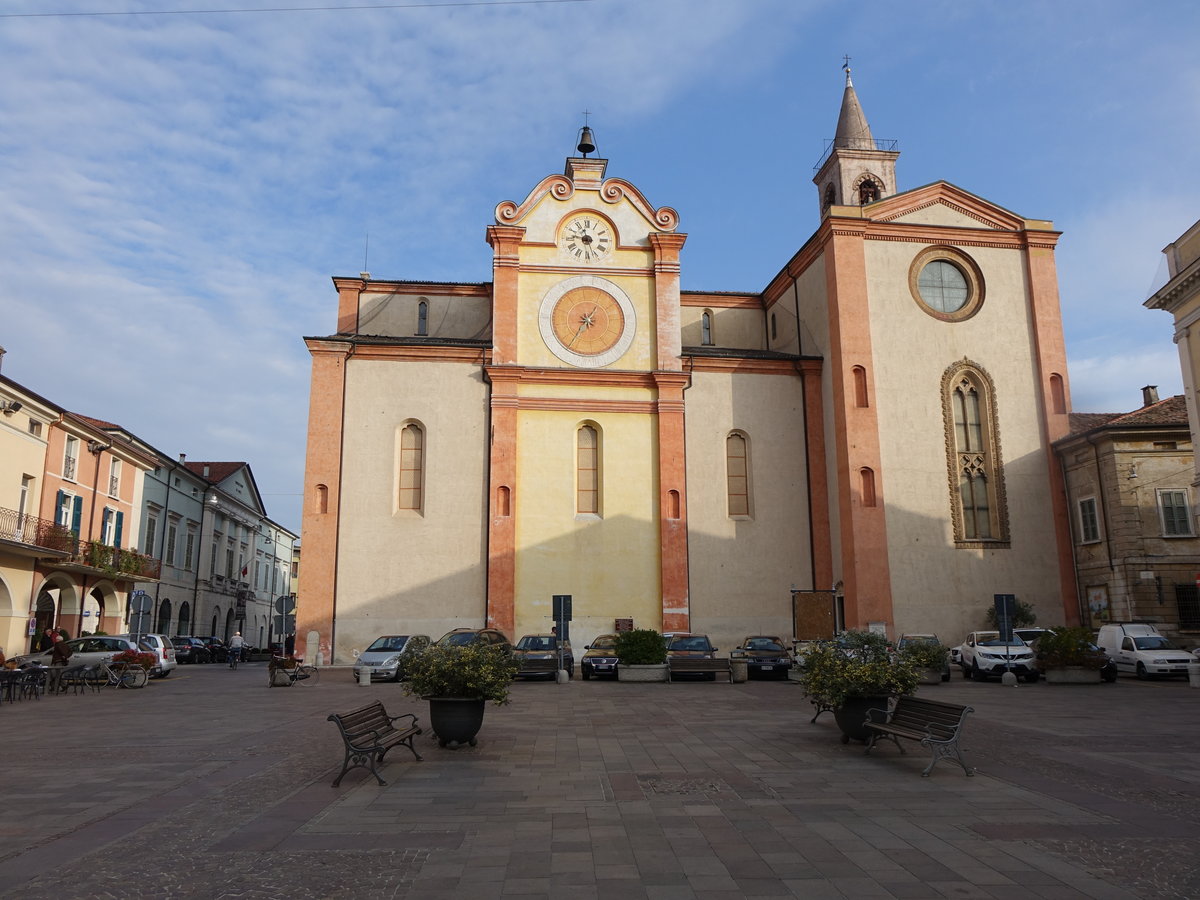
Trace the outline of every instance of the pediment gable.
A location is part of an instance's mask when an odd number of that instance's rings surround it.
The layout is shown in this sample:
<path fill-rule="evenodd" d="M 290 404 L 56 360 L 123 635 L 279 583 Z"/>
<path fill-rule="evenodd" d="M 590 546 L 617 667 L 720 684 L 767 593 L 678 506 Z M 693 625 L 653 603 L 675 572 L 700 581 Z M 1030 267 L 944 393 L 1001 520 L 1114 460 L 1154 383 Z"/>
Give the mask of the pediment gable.
<path fill-rule="evenodd" d="M 1020 231 L 1028 227 L 1027 221 L 1022 217 L 947 182 L 941 181 L 889 197 L 865 207 L 864 212 L 872 221 L 973 228 L 987 228 L 1000 231 Z"/>

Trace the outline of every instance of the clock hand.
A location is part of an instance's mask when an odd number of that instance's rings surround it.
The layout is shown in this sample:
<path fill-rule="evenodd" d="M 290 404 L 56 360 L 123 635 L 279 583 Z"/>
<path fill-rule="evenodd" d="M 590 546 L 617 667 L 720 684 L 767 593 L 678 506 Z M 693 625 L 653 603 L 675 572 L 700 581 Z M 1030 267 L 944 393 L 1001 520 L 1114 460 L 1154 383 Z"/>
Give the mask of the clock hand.
<path fill-rule="evenodd" d="M 589 316 L 584 316 L 580 325 L 575 334 L 567 345 L 568 350 L 586 329 L 592 324 Z"/>

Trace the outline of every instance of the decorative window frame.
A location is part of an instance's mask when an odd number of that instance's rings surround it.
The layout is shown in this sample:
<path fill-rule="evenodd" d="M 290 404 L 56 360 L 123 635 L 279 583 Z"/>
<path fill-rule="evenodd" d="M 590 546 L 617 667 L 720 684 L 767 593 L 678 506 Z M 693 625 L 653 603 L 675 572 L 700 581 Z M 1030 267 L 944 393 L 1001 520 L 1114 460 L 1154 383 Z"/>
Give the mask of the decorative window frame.
<path fill-rule="evenodd" d="M 985 298 L 985 283 L 981 269 L 973 258 L 957 248 L 945 245 L 936 245 L 925 248 L 917 254 L 910 265 L 908 278 L 910 292 L 918 307 L 927 315 L 944 322 L 961 322 L 973 317 L 980 310 Z M 963 274 L 968 286 L 968 297 L 966 303 L 957 311 L 950 313 L 941 312 L 930 307 L 921 296 L 919 282 L 921 273 L 927 265 L 936 261 L 943 261 L 952 264 Z"/>
<path fill-rule="evenodd" d="M 725 464 L 725 486 L 726 516 L 732 520 L 752 520 L 754 516 L 754 505 L 753 496 L 754 492 L 751 439 L 745 431 L 738 429 L 732 429 L 726 434 L 723 447 Z M 746 513 L 732 513 L 730 500 L 734 495 L 730 488 L 731 475 L 729 469 L 729 446 L 730 440 L 736 436 L 742 440 L 744 448 L 745 489 Z"/>
<path fill-rule="evenodd" d="M 954 543 L 958 549 L 994 549 L 1011 547 L 1004 470 L 994 381 L 982 366 L 965 357 L 944 370 L 941 382 L 941 394 L 949 495 Z M 980 425 L 984 432 L 988 458 L 984 463 L 989 486 L 990 520 L 994 538 L 966 538 L 960 490 L 960 452 L 957 445 L 953 403 L 953 388 L 964 378 L 971 379 L 987 408 L 981 411 Z"/>

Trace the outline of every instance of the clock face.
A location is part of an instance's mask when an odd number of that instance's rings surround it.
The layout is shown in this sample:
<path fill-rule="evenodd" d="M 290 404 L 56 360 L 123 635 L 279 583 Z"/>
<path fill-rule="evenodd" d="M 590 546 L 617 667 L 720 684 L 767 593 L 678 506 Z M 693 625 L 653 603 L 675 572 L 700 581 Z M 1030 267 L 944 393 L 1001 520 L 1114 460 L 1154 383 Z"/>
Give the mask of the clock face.
<path fill-rule="evenodd" d="M 636 331 L 636 311 L 628 295 L 614 282 L 593 274 L 582 274 L 559 281 L 543 296 L 539 311 L 539 331 L 546 346 L 558 359 L 575 366 L 593 368 L 608 366 L 622 358 L 633 344 Z"/>
<path fill-rule="evenodd" d="M 625 326 L 624 313 L 614 297 L 598 287 L 584 286 L 567 291 L 554 305 L 551 317 L 553 332 L 561 346 L 571 353 L 586 357 L 596 357 L 612 349 L 621 337 Z"/>
<path fill-rule="evenodd" d="M 594 261 L 604 258 L 610 253 L 613 243 L 612 233 L 607 223 L 596 214 L 584 214 L 572 218 L 566 225 L 562 233 L 562 245 L 574 258 L 586 262 Z"/>

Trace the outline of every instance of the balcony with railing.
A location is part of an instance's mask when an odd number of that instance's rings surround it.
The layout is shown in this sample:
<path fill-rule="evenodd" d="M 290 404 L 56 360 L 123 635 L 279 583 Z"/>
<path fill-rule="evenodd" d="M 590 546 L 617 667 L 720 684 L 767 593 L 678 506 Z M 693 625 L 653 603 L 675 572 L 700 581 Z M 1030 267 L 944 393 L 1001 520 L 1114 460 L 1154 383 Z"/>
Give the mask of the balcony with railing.
<path fill-rule="evenodd" d="M 77 542 L 77 537 L 66 527 L 41 518 L 9 509 L 0 508 L 0 540 L 16 542 L 33 550 L 45 550 L 68 554 L 72 553 Z"/>
<path fill-rule="evenodd" d="M 102 571 L 109 576 L 117 580 L 134 581 L 158 580 L 161 572 L 161 561 L 135 551 L 103 544 L 97 541 L 78 541 L 70 561 L 75 564 Z"/>

